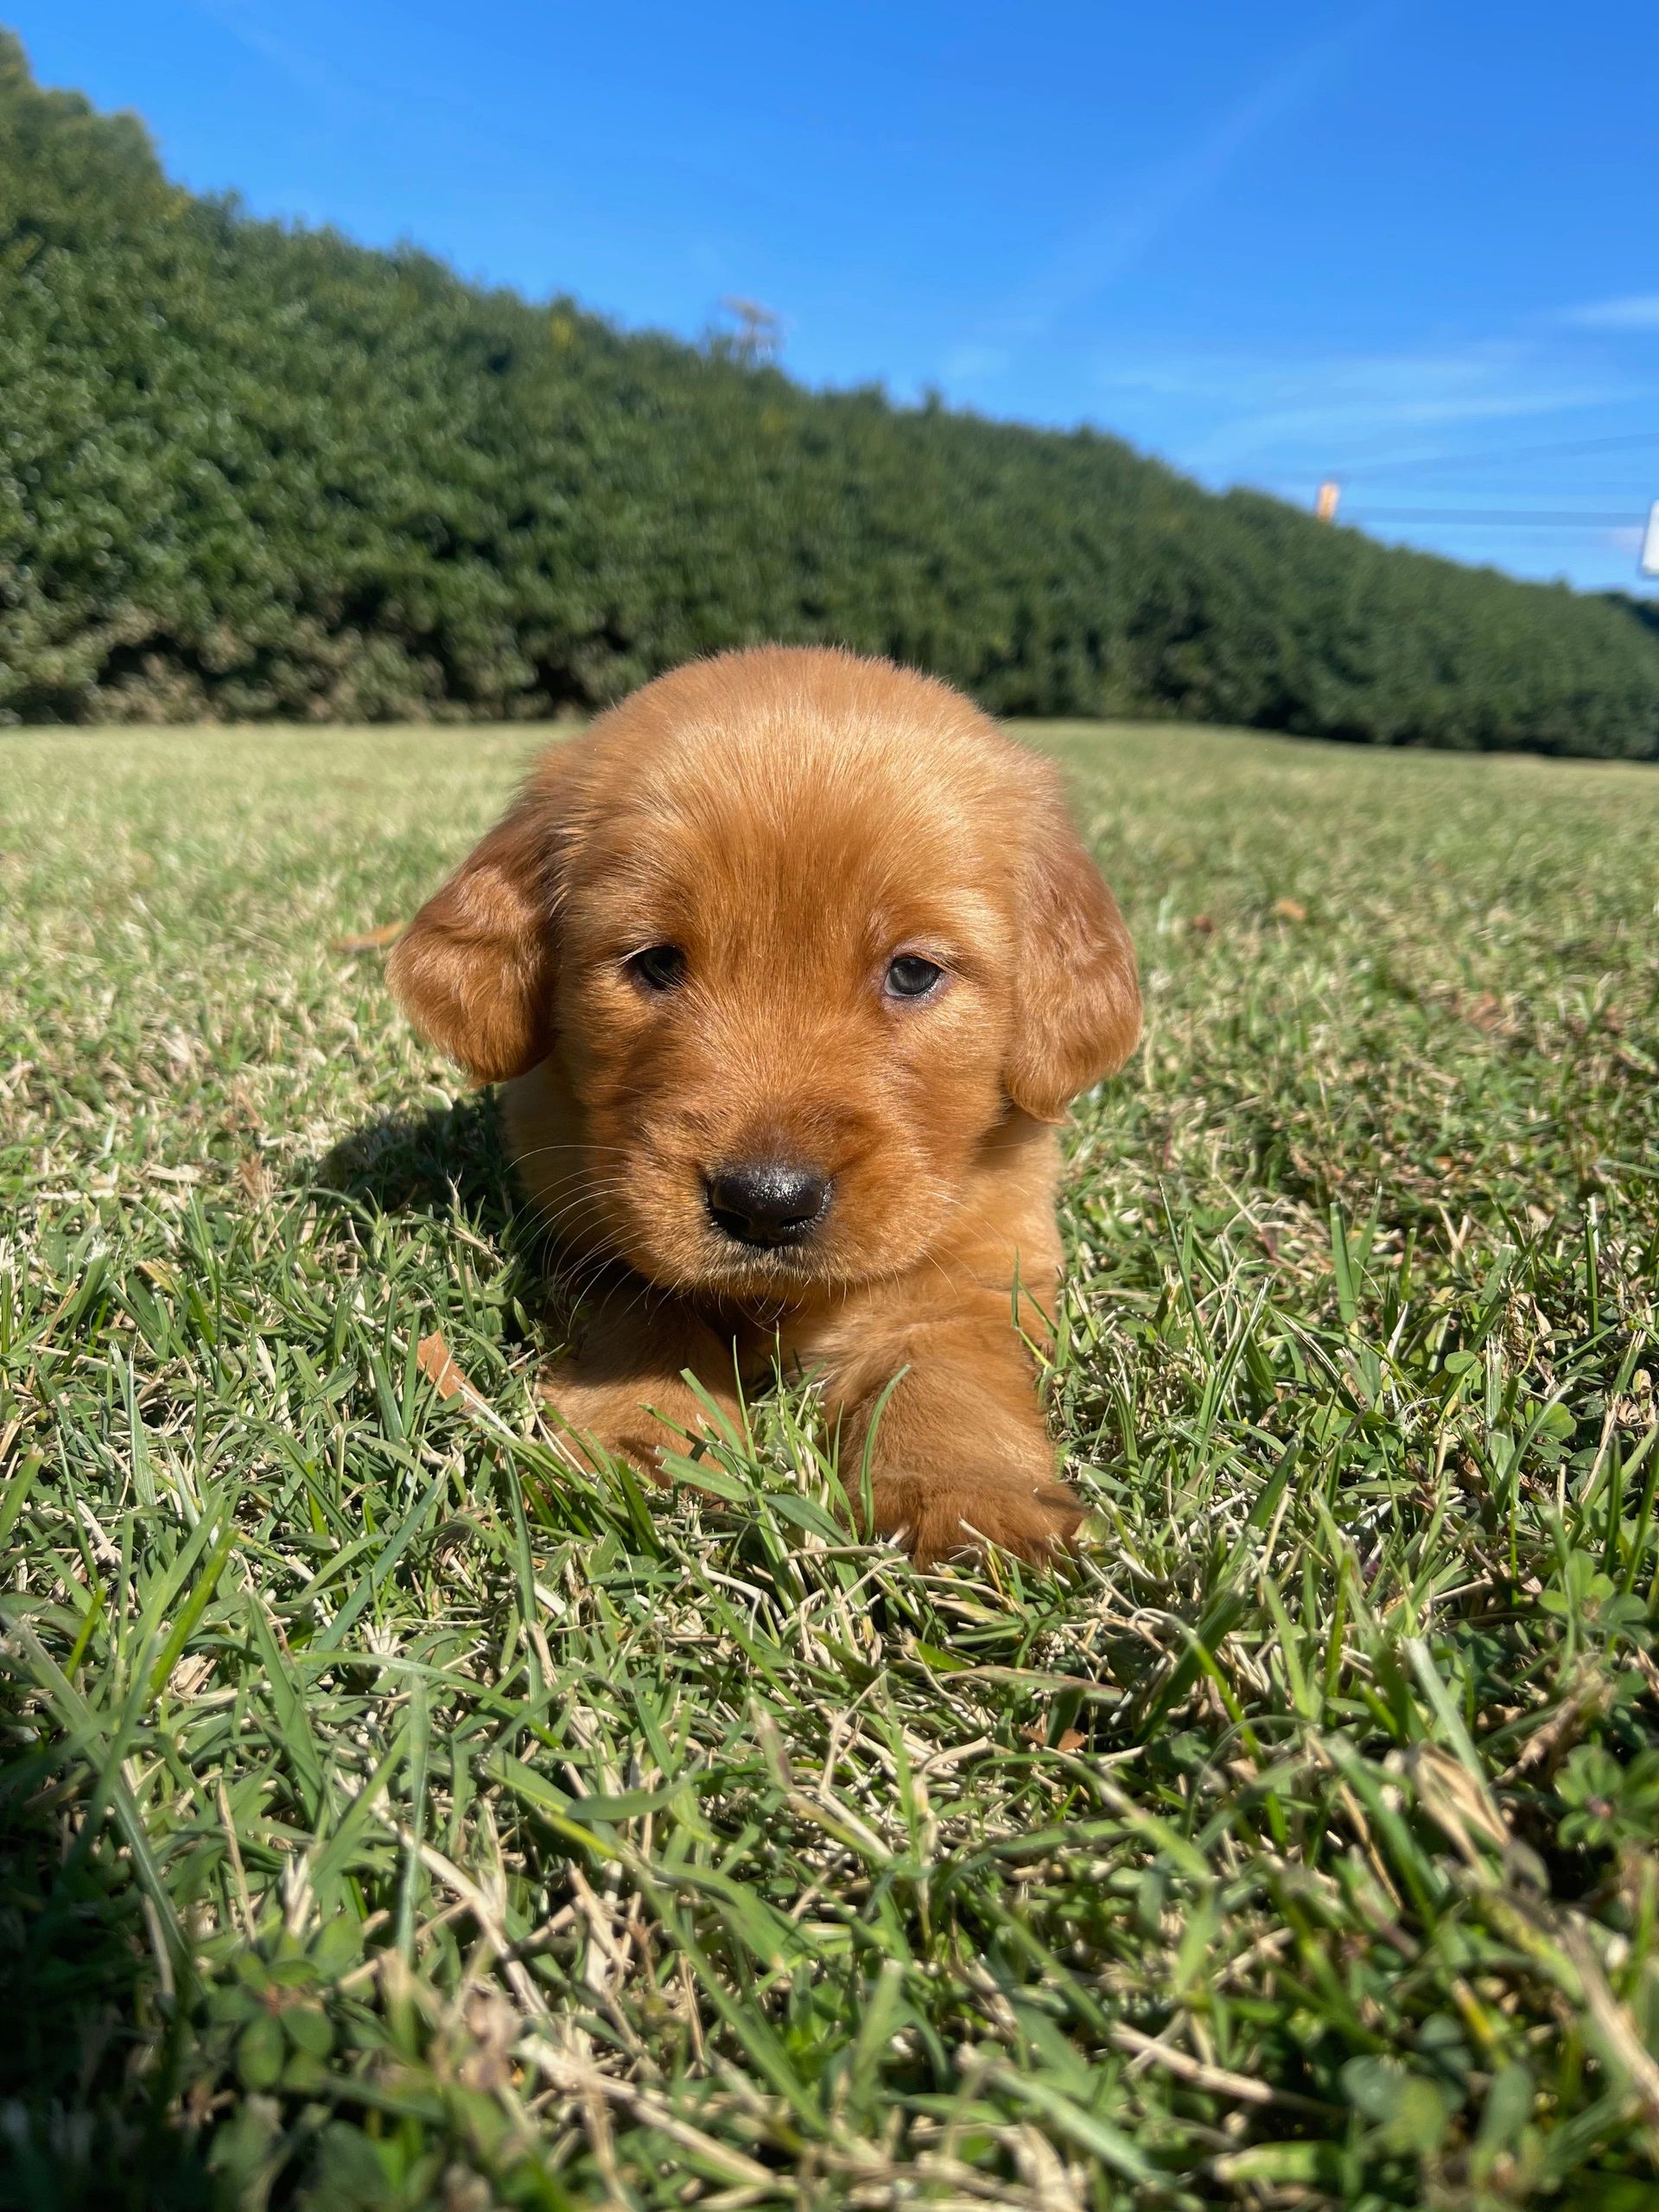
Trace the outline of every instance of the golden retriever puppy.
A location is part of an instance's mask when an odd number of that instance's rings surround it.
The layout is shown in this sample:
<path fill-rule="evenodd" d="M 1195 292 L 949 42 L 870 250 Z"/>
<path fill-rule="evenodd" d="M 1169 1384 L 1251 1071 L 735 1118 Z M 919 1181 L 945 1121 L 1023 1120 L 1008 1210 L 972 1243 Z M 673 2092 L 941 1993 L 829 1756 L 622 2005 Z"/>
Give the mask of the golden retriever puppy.
<path fill-rule="evenodd" d="M 1128 1058 L 1141 1023 L 1134 950 L 1113 899 L 1067 817 L 1058 776 L 940 682 L 827 649 L 761 648 L 692 664 L 658 680 L 544 754 L 514 806 L 418 913 L 391 956 L 391 982 L 416 1028 L 482 1081 L 499 1082 L 517 1170 L 538 1212 L 589 1282 L 575 1353 L 546 1386 L 570 1427 L 645 1471 L 709 1423 L 688 1370 L 721 1407 L 781 1359 L 817 1378 L 852 1497 L 868 1446 L 875 1526 L 926 1561 L 988 1541 L 1035 1560 L 1068 1541 L 1082 1516 L 1056 1473 L 1027 1339 L 1043 1340 L 1059 1288 L 1056 1124 L 1073 1096 Z"/>

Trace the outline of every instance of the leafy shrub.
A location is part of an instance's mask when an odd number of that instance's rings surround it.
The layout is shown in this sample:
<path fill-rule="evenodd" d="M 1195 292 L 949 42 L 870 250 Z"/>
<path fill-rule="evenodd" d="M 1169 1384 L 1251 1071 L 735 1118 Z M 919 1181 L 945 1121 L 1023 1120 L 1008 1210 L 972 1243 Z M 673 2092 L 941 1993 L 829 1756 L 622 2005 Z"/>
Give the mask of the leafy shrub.
<path fill-rule="evenodd" d="M 259 221 L 170 186 L 137 123 L 34 86 L 17 42 L 0 34 L 0 717 L 14 721 L 525 717 L 596 704 L 688 655 L 756 639 L 834 639 L 932 668 L 1000 712 L 1046 715 L 1155 710 L 1368 741 L 1651 757 L 1659 750 L 1659 636 L 1620 604 L 1381 547 L 1250 493 L 1215 496 L 1096 432 L 1045 433 L 858 391 L 822 395 L 710 350 L 613 330 L 563 300 L 545 306 L 464 284 L 431 259 Z"/>

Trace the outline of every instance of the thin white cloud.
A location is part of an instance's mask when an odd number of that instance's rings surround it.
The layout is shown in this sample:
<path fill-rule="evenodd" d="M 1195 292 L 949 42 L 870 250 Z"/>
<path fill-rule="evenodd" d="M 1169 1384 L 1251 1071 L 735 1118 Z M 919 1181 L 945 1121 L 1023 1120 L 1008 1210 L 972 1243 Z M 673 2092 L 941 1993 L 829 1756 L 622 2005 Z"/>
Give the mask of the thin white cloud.
<path fill-rule="evenodd" d="M 268 10 L 247 4 L 245 0 L 193 0 L 199 11 L 250 52 L 277 70 L 301 91 L 323 105 L 335 101 L 346 89 L 334 72 L 269 25 Z"/>
<path fill-rule="evenodd" d="M 1250 144 L 1312 98 L 1339 65 L 1395 10 L 1389 4 L 1367 7 L 1339 28 L 1307 42 L 1228 111 L 1213 127 L 1154 169 L 1116 192 L 1090 220 L 1063 238 L 1017 293 L 971 337 L 957 344 L 946 357 L 944 373 L 969 380 L 1001 375 L 1018 351 L 1040 342 L 1064 317 L 1094 300 L 1141 264 L 1179 219 L 1216 190 Z"/>
<path fill-rule="evenodd" d="M 1114 359 L 1102 365 L 1096 381 L 1100 391 L 1181 403 L 1192 428 L 1175 455 L 1182 465 L 1208 474 L 1258 474 L 1271 466 L 1338 467 L 1398 434 L 1549 415 L 1603 405 L 1637 396 L 1631 385 L 1611 378 L 1586 376 L 1529 342 L 1486 341 L 1456 348 L 1298 357 L 1294 366 L 1260 357 L 1182 354 Z"/>
<path fill-rule="evenodd" d="M 1617 333 L 1659 332 L 1659 292 L 1624 296 L 1584 303 L 1564 311 L 1558 320 L 1567 327 L 1586 330 Z"/>
<path fill-rule="evenodd" d="M 1189 450 L 1187 464 L 1197 468 L 1237 467 L 1277 454 L 1317 451 L 1329 466 L 1344 461 L 1357 441 L 1369 442 L 1387 432 L 1426 430 L 1548 416 L 1605 404 L 1624 395 L 1593 386 L 1548 385 L 1532 391 L 1461 394 L 1426 391 L 1414 398 L 1381 400 L 1357 394 L 1349 401 L 1269 410 L 1219 429 Z"/>
<path fill-rule="evenodd" d="M 1011 356 L 1007 346 L 969 343 L 955 346 L 943 362 L 943 374 L 950 382 L 966 382 L 999 376 L 1010 365 Z"/>

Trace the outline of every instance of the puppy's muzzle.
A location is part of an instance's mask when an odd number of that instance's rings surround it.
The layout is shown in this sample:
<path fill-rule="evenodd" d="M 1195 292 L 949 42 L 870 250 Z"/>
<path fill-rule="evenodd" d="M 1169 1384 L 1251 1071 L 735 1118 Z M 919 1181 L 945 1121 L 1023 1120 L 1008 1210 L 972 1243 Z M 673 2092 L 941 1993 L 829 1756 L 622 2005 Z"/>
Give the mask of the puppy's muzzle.
<path fill-rule="evenodd" d="M 707 1179 L 704 1200 L 711 1220 L 722 1235 L 741 1245 L 769 1249 L 798 1244 L 812 1233 L 828 1211 L 831 1197 L 831 1180 L 797 1164 L 779 1160 L 744 1161 L 720 1168 Z"/>

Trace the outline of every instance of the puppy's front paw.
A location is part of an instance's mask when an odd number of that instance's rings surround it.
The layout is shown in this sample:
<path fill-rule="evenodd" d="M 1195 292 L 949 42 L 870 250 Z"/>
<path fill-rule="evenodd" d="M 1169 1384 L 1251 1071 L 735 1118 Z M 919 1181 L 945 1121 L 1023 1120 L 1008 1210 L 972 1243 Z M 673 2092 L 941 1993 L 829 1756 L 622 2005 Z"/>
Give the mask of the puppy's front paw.
<path fill-rule="evenodd" d="M 1000 1471 L 930 1477 L 894 1471 L 877 1474 L 872 1485 L 875 1533 L 899 1540 L 921 1567 L 994 1546 L 1034 1564 L 1050 1563 L 1071 1548 L 1085 1514 L 1071 1491 L 1051 1478 L 1038 1481 Z"/>
<path fill-rule="evenodd" d="M 660 1464 L 663 1452 L 684 1448 L 683 1439 L 623 1393 L 588 1385 L 556 1372 L 537 1385 L 537 1395 L 556 1417 L 568 1446 L 594 1465 L 601 1464 L 595 1452 L 627 1462 L 636 1472 L 661 1486 L 667 1483 Z"/>

